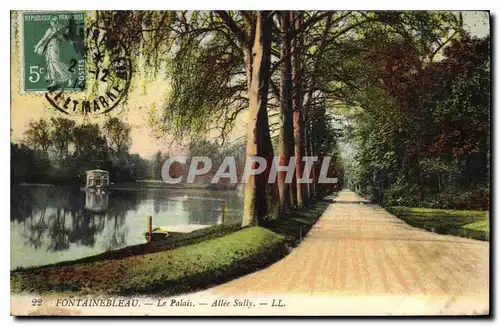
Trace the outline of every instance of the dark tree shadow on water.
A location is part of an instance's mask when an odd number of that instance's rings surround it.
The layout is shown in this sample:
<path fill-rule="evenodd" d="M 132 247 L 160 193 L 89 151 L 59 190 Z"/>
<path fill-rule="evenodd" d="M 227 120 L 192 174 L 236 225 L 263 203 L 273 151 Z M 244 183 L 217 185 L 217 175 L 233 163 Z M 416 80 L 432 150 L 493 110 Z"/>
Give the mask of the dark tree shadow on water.
<path fill-rule="evenodd" d="M 109 206 L 99 213 L 86 208 L 86 193 L 77 188 L 57 187 L 21 187 L 13 190 L 11 200 L 12 209 L 11 214 L 11 222 L 20 224 L 22 237 L 27 244 L 36 249 L 44 249 L 51 252 L 56 252 L 69 250 L 72 244 L 94 248 L 99 237 L 104 236 L 104 229 L 112 230 L 109 236 L 109 243 L 105 245 L 106 248 L 115 249 L 126 245 L 128 229 L 125 228 L 127 211 L 136 210 L 139 202 L 137 196 L 132 195 L 114 194 L 109 197 Z"/>

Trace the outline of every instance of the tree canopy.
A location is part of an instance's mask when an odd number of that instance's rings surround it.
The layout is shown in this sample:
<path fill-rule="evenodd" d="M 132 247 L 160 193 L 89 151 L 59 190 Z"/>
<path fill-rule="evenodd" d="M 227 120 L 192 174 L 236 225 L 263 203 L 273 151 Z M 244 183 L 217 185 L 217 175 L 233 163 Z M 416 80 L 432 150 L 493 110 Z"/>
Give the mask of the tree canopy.
<path fill-rule="evenodd" d="M 439 193 L 459 187 L 483 187 L 489 176 L 489 41 L 473 38 L 463 29 L 463 18 L 460 12 L 430 11 L 284 11 L 98 11 L 92 23 L 106 29 L 111 42 L 119 42 L 127 54 L 135 72 L 142 71 L 141 78 L 164 78 L 170 82 L 160 119 L 151 122 L 153 128 L 185 141 L 198 140 L 216 132 L 218 145 L 226 143 L 236 123 L 246 123 L 246 160 L 259 156 L 270 162 L 276 154 L 282 164 L 288 164 L 293 156 L 297 159 L 294 182 L 289 186 L 284 183 L 284 174 L 278 175 L 278 186 L 266 182 L 268 170 L 261 176 L 252 176 L 245 186 L 245 209 L 243 225 L 253 225 L 278 211 L 286 212 L 292 207 L 307 205 L 309 200 L 320 198 L 333 189 L 318 183 L 319 166 L 315 163 L 312 170 L 313 184 L 301 184 L 297 182 L 304 174 L 303 156 L 333 156 L 330 171 L 363 193 L 383 203 L 399 200 L 401 189 L 411 192 L 410 201 L 423 204 L 427 191 Z M 95 135 L 96 142 L 103 140 L 117 152 L 127 149 L 127 141 L 121 144 L 120 132 L 128 131 L 116 123 L 105 128 L 107 135 Z M 339 145 L 341 141 L 358 150 L 352 162 L 343 162 Z M 43 133 L 29 135 L 29 139 L 44 148 Z M 76 143 L 79 133 L 92 131 L 75 127 Z"/>

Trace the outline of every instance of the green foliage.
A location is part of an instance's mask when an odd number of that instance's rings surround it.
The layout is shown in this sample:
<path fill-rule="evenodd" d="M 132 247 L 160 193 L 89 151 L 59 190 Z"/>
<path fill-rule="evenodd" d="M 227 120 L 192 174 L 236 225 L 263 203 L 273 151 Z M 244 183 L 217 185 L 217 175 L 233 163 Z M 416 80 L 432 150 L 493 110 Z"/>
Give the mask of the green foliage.
<path fill-rule="evenodd" d="M 96 124 L 88 124 L 76 125 L 73 120 L 62 118 L 53 118 L 49 121 L 42 119 L 30 122 L 25 134 L 25 144 L 11 144 L 12 165 L 11 178 L 14 183 L 26 182 L 60 184 L 78 184 L 84 182 L 85 170 L 100 168 L 110 171 L 112 182 L 127 181 L 150 178 L 150 162 L 136 154 L 132 155 L 127 152 L 131 142 L 130 132 L 131 127 L 117 118 L 112 118 L 105 122 L 103 128 Z"/>
<path fill-rule="evenodd" d="M 73 140 L 73 136 L 75 125 L 75 121 L 69 119 L 63 118 L 57 117 L 59 118 L 51 118 L 52 130 L 51 135 L 52 141 L 54 145 L 59 152 L 60 158 L 61 160 L 67 157 L 69 153 L 69 145 Z"/>
<path fill-rule="evenodd" d="M 24 133 L 27 144 L 35 149 L 41 150 L 41 153 L 48 156 L 48 148 L 52 145 L 52 141 L 50 133 L 50 122 L 44 119 L 41 119 L 37 121 L 31 121 L 28 126 L 28 128 Z"/>
<path fill-rule="evenodd" d="M 402 206 L 419 207 L 436 208 L 455 209 L 478 210 L 488 210 L 490 206 L 489 197 L 490 197 L 489 188 L 476 187 L 467 189 L 449 188 L 439 192 L 425 192 L 423 196 L 419 193 L 418 184 L 395 184 L 384 190 L 383 204 L 386 206 Z"/>
<path fill-rule="evenodd" d="M 424 64 L 418 49 L 410 44 L 392 43 L 386 44 L 387 50 L 376 49 L 366 57 L 371 59 L 368 69 L 372 71 L 373 77 L 366 89 L 362 87 L 357 93 L 357 99 L 365 111 L 354 116 L 354 125 L 350 132 L 351 137 L 359 150 L 351 174 L 352 186 L 365 195 L 385 205 L 400 205 L 471 209 L 488 209 L 489 199 L 490 77 L 489 41 L 472 38 L 465 35 L 450 42 L 444 50 L 445 57 L 438 61 Z M 390 47 L 406 51 L 391 51 Z"/>
<path fill-rule="evenodd" d="M 247 88 L 242 58 L 239 52 L 228 39 L 219 33 L 205 34 L 194 31 L 178 42 L 179 47 L 173 59 L 170 73 L 172 84 L 172 89 L 169 95 L 164 113 L 164 127 L 178 137 L 198 138 L 213 128 L 219 130 L 222 138 L 226 137 L 231 130 L 237 114 L 248 105 L 246 94 Z"/>
<path fill-rule="evenodd" d="M 130 135 L 131 131 L 131 127 L 127 124 L 123 122 L 117 117 L 114 117 L 109 119 L 104 123 L 103 128 L 104 133 L 107 143 L 108 147 L 112 150 L 119 156 L 128 150 L 131 145 L 131 137 Z"/>

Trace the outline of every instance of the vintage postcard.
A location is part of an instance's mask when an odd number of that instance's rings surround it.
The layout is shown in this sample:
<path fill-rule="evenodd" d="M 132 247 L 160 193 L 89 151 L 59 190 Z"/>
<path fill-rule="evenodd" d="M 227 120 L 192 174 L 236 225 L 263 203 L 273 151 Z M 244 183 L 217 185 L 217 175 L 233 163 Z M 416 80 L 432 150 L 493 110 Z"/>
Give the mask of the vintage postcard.
<path fill-rule="evenodd" d="M 287 10 L 265 11 L 136 11 L 11 11 L 11 179 L 10 254 L 11 314 L 15 316 L 297 316 L 490 315 L 491 48 L 489 11 L 301 11 Z"/>

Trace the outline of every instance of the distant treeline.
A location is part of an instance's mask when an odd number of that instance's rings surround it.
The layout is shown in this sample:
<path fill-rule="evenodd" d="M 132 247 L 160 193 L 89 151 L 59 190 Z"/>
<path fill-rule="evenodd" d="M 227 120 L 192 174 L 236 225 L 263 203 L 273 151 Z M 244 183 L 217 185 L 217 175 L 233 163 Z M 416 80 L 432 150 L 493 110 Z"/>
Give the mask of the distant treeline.
<path fill-rule="evenodd" d="M 139 180 L 161 180 L 161 167 L 170 154 L 159 151 L 149 158 L 144 158 L 137 154 L 128 153 L 132 142 L 130 134 L 131 129 L 129 125 L 117 118 L 111 118 L 102 125 L 94 124 L 87 124 L 77 125 L 75 121 L 63 118 L 53 118 L 49 120 L 43 119 L 30 122 L 25 132 L 23 141 L 19 143 L 11 143 L 11 178 L 13 184 L 22 183 L 85 184 L 85 171 L 93 169 L 103 169 L 109 171 L 111 182 L 129 182 Z M 204 140 L 188 144 L 187 152 L 191 156 L 207 156 L 213 159 L 215 169 L 218 162 L 222 160 L 222 155 L 229 154 L 237 156 L 244 152 L 240 143 L 223 149 L 216 144 Z M 197 179 L 196 182 L 205 183 L 205 179 Z"/>

